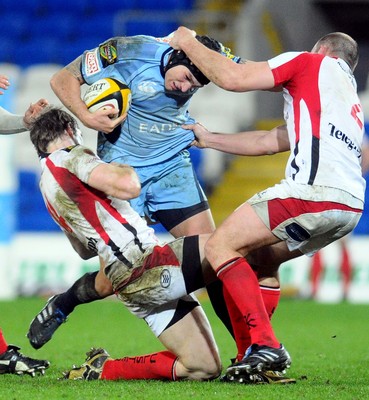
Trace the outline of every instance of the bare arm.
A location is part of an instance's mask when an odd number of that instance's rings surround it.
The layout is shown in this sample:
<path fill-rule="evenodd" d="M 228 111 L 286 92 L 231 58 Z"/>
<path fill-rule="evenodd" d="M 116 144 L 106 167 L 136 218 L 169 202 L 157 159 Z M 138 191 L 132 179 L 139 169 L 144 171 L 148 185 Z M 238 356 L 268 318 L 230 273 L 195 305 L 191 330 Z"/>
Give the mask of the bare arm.
<path fill-rule="evenodd" d="M 21 115 L 13 114 L 0 107 L 0 134 L 13 134 L 23 132 L 28 129 L 30 124 L 37 115 L 48 103 L 46 99 L 40 99 L 35 103 L 30 105 L 23 116 Z M 3 90 L 7 90 L 10 85 L 8 78 L 4 75 L 0 75 L 0 95 L 4 94 Z"/>
<path fill-rule="evenodd" d="M 141 187 L 139 179 L 134 169 L 128 165 L 111 163 L 110 164 L 104 163 L 94 168 L 91 173 L 88 182 L 90 186 L 103 192 L 108 195 L 124 200 L 128 200 L 137 197 L 140 193 Z"/>
<path fill-rule="evenodd" d="M 78 58 L 59 71 L 51 78 L 50 85 L 57 96 L 67 109 L 71 111 L 85 126 L 98 131 L 109 133 L 113 131 L 115 127 L 122 123 L 126 119 L 126 114 L 113 120 L 109 117 L 112 113 L 112 109 L 106 110 L 100 109 L 94 113 L 90 113 L 85 104 L 81 98 L 81 87 L 85 82 L 80 72 L 81 64 L 81 57 Z"/>
<path fill-rule="evenodd" d="M 192 144 L 200 148 L 210 148 L 222 151 L 227 153 L 239 155 L 252 156 L 269 155 L 281 152 L 288 151 L 290 147 L 287 130 L 285 125 L 276 127 L 269 131 L 262 130 L 254 131 L 246 131 L 234 134 L 216 133 L 210 132 L 200 124 L 184 125 L 185 129 L 193 130 L 196 139 Z"/>
<path fill-rule="evenodd" d="M 267 62 L 256 62 L 250 61 L 238 64 L 216 52 L 206 47 L 195 38 L 195 32 L 181 26 L 174 34 L 169 43 L 174 49 L 182 49 L 195 65 L 213 82 L 220 87 L 226 90 L 238 92 L 244 92 L 254 90 L 266 90 L 274 88 L 274 78 L 271 70 Z"/>

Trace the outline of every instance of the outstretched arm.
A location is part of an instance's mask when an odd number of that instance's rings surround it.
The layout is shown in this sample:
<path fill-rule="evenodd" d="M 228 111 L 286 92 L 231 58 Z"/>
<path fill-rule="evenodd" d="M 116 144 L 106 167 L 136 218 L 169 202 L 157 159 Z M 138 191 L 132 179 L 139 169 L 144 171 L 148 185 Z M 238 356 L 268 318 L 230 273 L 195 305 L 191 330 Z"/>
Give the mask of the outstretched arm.
<path fill-rule="evenodd" d="M 196 139 L 192 144 L 197 147 L 202 148 L 210 148 L 222 151 L 227 153 L 239 155 L 252 156 L 269 155 L 290 150 L 287 130 L 285 125 L 276 127 L 269 131 L 264 130 L 252 131 L 246 131 L 232 134 L 220 133 L 215 133 L 208 131 L 202 124 L 197 123 L 192 125 L 184 125 L 185 129 L 193 130 Z"/>
<path fill-rule="evenodd" d="M 274 77 L 267 61 L 259 62 L 248 61 L 245 63 L 236 63 L 216 52 L 211 50 L 198 41 L 195 37 L 196 32 L 184 27 L 180 27 L 173 35 L 169 43 L 173 48 L 183 50 L 195 65 L 213 82 L 220 87 L 226 90 L 238 92 L 244 92 L 254 90 L 266 90 L 274 88 Z"/>
<path fill-rule="evenodd" d="M 24 116 L 11 113 L 0 107 L 0 134 L 13 134 L 23 132 L 28 129 L 30 124 L 37 115 L 48 103 L 46 99 L 40 99 L 35 104 L 31 104 L 24 114 Z M 4 90 L 7 90 L 10 85 L 8 78 L 4 75 L 0 75 L 0 95 L 4 94 Z"/>
<path fill-rule="evenodd" d="M 40 99 L 37 103 L 31 104 L 25 113 L 25 115 L 19 115 L 11 113 L 4 109 L 0 107 L 0 134 L 13 134 L 23 132 L 28 130 L 29 125 L 38 114 L 48 103 L 46 99 Z"/>

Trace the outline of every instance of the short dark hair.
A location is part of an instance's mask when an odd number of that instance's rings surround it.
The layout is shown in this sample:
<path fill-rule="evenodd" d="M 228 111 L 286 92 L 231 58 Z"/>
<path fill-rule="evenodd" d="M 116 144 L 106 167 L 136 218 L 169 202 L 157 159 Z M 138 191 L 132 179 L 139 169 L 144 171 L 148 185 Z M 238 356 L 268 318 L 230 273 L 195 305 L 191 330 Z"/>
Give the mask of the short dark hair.
<path fill-rule="evenodd" d="M 334 32 L 326 35 L 319 39 L 314 47 L 320 48 L 321 46 L 325 46 L 329 49 L 332 54 L 342 59 L 347 62 L 353 72 L 356 67 L 359 59 L 358 45 L 356 41 L 350 36 L 344 33 L 340 32 Z"/>
<path fill-rule="evenodd" d="M 31 125 L 30 130 L 30 138 L 38 154 L 41 155 L 46 154 L 49 143 L 64 135 L 67 128 L 70 127 L 74 133 L 77 131 L 78 125 L 76 120 L 68 113 L 60 108 L 57 108 L 52 106 L 48 106 L 43 110 Z"/>

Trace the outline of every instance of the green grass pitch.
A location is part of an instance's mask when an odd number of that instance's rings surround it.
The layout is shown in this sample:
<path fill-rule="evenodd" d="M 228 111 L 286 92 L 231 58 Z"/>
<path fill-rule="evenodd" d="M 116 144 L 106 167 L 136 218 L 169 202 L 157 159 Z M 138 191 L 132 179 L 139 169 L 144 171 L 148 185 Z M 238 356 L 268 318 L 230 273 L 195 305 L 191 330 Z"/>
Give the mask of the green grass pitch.
<path fill-rule="evenodd" d="M 144 322 L 133 317 L 119 302 L 112 298 L 78 307 L 70 316 L 67 323 L 60 327 L 51 341 L 38 351 L 32 349 L 25 336 L 31 319 L 45 303 L 45 298 L 23 298 L 15 300 L 0 302 L 1 327 L 8 342 L 21 346 L 23 353 L 30 356 L 49 359 L 52 364 L 44 376 L 26 376 L 0 375 L 0 400 L 68 399 L 79 400 L 128 399 L 162 400 L 191 399 L 273 400 L 306 399 L 369 399 L 369 307 L 365 305 L 354 305 L 343 303 L 334 305 L 320 304 L 310 301 L 283 299 L 273 319 L 273 324 L 278 337 L 290 352 L 293 362 L 288 375 L 297 379 L 297 385 L 253 385 L 227 384 L 215 381 L 211 382 L 99 381 L 74 381 L 58 380 L 62 373 L 74 364 L 80 365 L 84 360 L 85 354 L 92 346 L 105 348 L 112 357 L 120 358 L 126 355 L 138 355 L 162 350 L 162 346 L 149 330 Z M 235 354 L 235 347 L 229 335 L 214 314 L 208 301 L 205 297 L 202 302 L 212 325 L 225 368 Z"/>

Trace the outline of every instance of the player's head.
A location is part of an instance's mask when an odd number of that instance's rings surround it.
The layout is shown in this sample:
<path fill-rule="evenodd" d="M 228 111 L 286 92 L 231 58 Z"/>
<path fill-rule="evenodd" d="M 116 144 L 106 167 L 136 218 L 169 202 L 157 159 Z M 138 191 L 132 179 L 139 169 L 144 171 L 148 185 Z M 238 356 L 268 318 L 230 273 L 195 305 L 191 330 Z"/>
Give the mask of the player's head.
<path fill-rule="evenodd" d="M 168 91 L 172 91 L 186 93 L 193 93 L 196 89 L 205 85 L 210 82 L 206 76 L 196 67 L 182 50 L 174 50 L 171 55 L 167 64 L 164 68 L 165 80 L 165 87 Z M 207 36 L 201 36 L 197 35 L 196 39 L 210 49 L 223 54 L 227 49 L 219 42 L 214 39 Z"/>
<path fill-rule="evenodd" d="M 30 138 L 37 152 L 40 156 L 49 153 L 48 148 L 50 144 L 64 137 L 70 137 L 74 140 L 75 144 L 81 144 L 81 133 L 78 127 L 77 120 L 68 113 L 59 108 L 48 106 L 42 111 L 32 124 L 30 131 Z"/>
<path fill-rule="evenodd" d="M 344 33 L 340 32 L 333 32 L 335 33 L 330 33 L 322 37 L 318 41 L 314 46 L 312 50 L 313 53 L 320 53 L 340 58 L 347 62 L 353 72 L 356 67 L 358 62 L 359 57 L 358 48 L 357 42 L 350 36 Z"/>
<path fill-rule="evenodd" d="M 210 82 L 206 76 L 196 67 L 182 50 L 174 50 L 165 68 L 165 72 L 176 66 L 181 65 L 187 67 L 202 87 Z M 216 40 L 205 35 L 201 36 L 196 34 L 196 39 L 207 47 L 217 52 L 221 53 L 222 49 L 222 45 Z"/>

